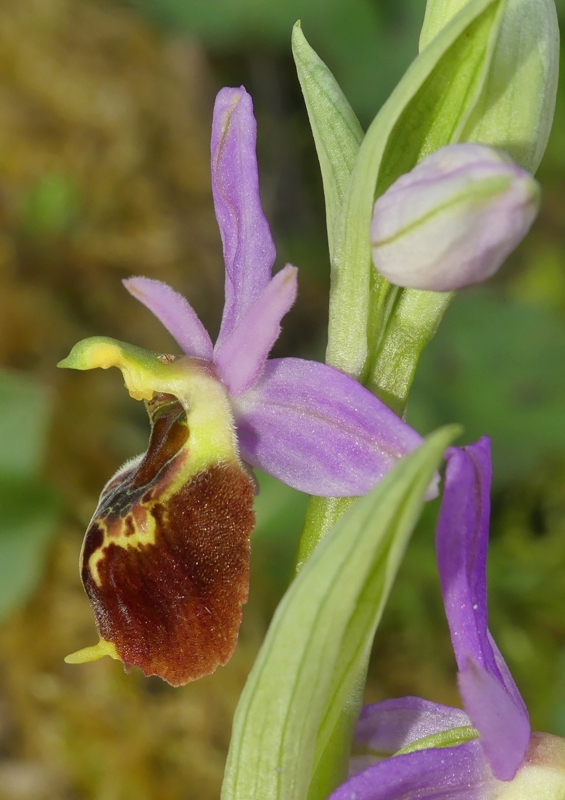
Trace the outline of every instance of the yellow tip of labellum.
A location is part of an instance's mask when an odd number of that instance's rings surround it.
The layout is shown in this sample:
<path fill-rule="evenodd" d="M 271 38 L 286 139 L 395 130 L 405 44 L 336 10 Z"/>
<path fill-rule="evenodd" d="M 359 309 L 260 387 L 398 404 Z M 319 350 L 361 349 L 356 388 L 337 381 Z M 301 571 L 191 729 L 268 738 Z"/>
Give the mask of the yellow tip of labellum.
<path fill-rule="evenodd" d="M 97 645 L 84 648 L 65 657 L 64 662 L 70 664 L 78 664 L 85 663 L 97 660 L 105 656 L 109 656 L 116 660 L 120 660 L 114 644 L 101 638 Z"/>

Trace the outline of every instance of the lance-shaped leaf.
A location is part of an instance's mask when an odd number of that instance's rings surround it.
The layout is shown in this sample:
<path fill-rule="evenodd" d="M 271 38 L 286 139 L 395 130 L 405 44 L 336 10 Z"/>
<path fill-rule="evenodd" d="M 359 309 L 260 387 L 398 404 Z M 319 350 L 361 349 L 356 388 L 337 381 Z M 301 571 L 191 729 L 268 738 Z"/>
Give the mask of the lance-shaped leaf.
<path fill-rule="evenodd" d="M 344 515 L 317 549 L 288 591 L 278 609 L 243 693 L 237 710 L 222 796 L 223 800 L 302 800 L 307 797 L 313 773 L 340 716 L 343 705 L 357 679 L 407 543 L 420 512 L 425 493 L 445 449 L 458 430 L 452 427 L 435 432 L 417 451 L 402 459 L 374 490 L 360 500 Z M 334 786 L 323 786 L 322 776 L 318 776 L 316 796 L 325 797 Z"/>
<path fill-rule="evenodd" d="M 294 59 L 314 138 L 321 171 L 324 189 L 329 250 L 332 256 L 336 224 L 348 183 L 363 136 L 363 131 L 354 112 L 330 70 L 310 46 L 302 32 L 301 25 L 297 21 L 292 34 L 292 46 Z"/>

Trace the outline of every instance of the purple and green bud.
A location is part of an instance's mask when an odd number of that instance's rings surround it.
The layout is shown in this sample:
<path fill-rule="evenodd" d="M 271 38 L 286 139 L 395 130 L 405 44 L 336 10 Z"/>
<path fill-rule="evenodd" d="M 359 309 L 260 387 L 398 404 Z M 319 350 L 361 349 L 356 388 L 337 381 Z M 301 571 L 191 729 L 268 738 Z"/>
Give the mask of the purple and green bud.
<path fill-rule="evenodd" d="M 450 291 L 478 283 L 494 274 L 528 231 L 536 215 L 539 201 L 539 186 L 532 176 L 516 165 L 502 152 L 478 144 L 459 144 L 442 148 L 426 158 L 411 171 L 396 181 L 376 202 L 371 228 L 373 260 L 378 272 L 394 284 L 405 287 L 439 291 Z"/>

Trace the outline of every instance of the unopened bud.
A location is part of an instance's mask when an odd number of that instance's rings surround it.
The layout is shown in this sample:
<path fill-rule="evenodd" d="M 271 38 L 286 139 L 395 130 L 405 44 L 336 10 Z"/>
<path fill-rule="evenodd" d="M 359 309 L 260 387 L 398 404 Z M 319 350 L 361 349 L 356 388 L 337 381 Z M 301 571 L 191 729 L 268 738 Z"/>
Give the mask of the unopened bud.
<path fill-rule="evenodd" d="M 452 291 L 483 281 L 494 273 L 527 233 L 537 213 L 540 189 L 531 175 L 517 166 L 503 153 L 478 144 L 460 144 L 444 147 L 426 158 L 411 171 L 396 181 L 376 202 L 371 229 L 373 260 L 378 271 L 392 283 L 404 287 L 440 291 Z"/>

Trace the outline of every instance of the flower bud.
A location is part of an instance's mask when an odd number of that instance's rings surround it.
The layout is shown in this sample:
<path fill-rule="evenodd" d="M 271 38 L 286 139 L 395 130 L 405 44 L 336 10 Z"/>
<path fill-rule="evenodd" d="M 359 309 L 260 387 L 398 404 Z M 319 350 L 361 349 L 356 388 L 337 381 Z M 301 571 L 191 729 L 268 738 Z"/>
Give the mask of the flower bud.
<path fill-rule="evenodd" d="M 531 175 L 518 167 L 503 153 L 481 145 L 461 144 L 444 147 L 426 158 L 411 171 L 396 181 L 376 202 L 371 228 L 373 261 L 378 271 L 392 283 L 404 287 L 440 291 L 452 291 L 483 281 L 495 272 L 528 231 L 537 213 L 539 194 L 538 185 Z"/>

